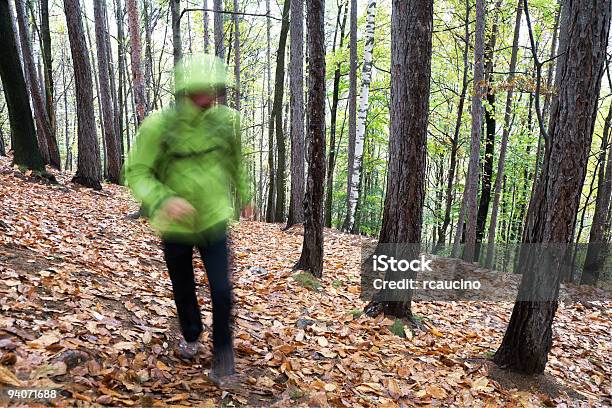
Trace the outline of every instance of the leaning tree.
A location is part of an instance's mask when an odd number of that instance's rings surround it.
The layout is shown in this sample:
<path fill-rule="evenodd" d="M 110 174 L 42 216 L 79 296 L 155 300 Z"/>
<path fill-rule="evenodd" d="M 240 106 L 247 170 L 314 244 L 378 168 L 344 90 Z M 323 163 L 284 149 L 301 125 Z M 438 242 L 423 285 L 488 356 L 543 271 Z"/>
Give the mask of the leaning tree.
<path fill-rule="evenodd" d="M 523 236 L 523 244 L 519 257 L 519 271 L 523 273 L 518 295 L 504 338 L 493 359 L 500 366 L 524 373 L 540 373 L 544 371 L 552 344 L 552 324 L 557 307 L 560 281 L 574 235 L 576 217 L 586 173 L 596 115 L 597 105 L 604 66 L 610 19 L 611 0 L 594 0 L 588 1 L 568 0 L 563 5 L 561 29 L 563 33 L 558 64 L 557 83 L 558 96 L 552 106 L 548 132 L 541 126 L 545 144 L 544 159 L 535 190 L 529 205 Z M 532 46 L 535 51 L 526 0 L 524 4 Z"/>

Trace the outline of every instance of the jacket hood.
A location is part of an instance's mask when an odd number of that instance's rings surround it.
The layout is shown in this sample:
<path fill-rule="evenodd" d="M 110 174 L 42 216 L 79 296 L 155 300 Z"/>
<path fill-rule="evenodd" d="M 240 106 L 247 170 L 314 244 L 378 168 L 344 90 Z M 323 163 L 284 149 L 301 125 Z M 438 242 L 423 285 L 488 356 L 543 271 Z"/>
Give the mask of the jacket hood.
<path fill-rule="evenodd" d="M 177 64 L 175 68 L 175 89 L 177 94 L 183 94 L 201 91 L 210 91 L 219 88 L 232 86 L 226 72 L 226 68 L 224 62 L 219 58 L 213 55 L 207 54 L 185 55 Z"/>

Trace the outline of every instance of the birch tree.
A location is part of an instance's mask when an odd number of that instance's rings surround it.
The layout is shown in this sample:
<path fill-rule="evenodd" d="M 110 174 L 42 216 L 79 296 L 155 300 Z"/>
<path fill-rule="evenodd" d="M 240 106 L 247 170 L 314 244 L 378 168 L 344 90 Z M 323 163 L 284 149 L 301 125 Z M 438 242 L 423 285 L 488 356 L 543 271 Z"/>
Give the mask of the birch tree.
<path fill-rule="evenodd" d="M 355 216 L 359 193 L 366 127 L 366 122 L 369 105 L 369 94 L 371 81 L 372 67 L 372 52 L 374 45 L 375 23 L 376 0 L 369 0 L 367 8 L 367 13 L 364 40 L 365 41 L 362 71 L 362 79 L 359 104 L 357 112 L 357 125 L 354 149 L 352 173 L 349 177 L 347 209 L 347 219 L 346 230 L 355 232 Z"/>

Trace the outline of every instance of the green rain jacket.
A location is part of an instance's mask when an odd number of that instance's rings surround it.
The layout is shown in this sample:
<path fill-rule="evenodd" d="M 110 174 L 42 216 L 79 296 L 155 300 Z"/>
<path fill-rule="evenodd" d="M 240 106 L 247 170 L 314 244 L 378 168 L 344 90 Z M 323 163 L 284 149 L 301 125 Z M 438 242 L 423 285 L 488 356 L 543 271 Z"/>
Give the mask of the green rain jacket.
<path fill-rule="evenodd" d="M 171 241 L 198 244 L 204 244 L 218 238 L 224 233 L 227 222 L 234 214 L 233 204 L 235 190 L 242 203 L 248 203 L 247 185 L 244 180 L 240 142 L 240 124 L 238 112 L 224 105 L 218 105 L 202 110 L 185 97 L 187 93 L 197 91 L 213 91 L 229 85 L 223 62 L 213 55 L 186 56 L 177 66 L 175 74 L 177 101 L 176 106 L 153 113 L 142 122 L 134 145 L 129 154 L 125 169 L 126 180 L 134 195 L 142 204 L 151 224 L 163 238 Z M 188 201 L 196 210 L 195 217 L 172 222 L 163 218 L 158 210 L 167 199 L 172 197 L 179 197 Z"/>

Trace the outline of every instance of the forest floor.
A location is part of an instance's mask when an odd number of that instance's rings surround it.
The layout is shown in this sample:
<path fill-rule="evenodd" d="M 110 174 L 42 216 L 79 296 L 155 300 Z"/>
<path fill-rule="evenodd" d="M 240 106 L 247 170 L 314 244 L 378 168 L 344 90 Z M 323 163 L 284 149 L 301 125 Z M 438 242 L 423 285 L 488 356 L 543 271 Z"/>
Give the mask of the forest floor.
<path fill-rule="evenodd" d="M 291 269 L 299 256 L 302 239 L 299 227 L 283 232 L 280 225 L 243 221 L 231 228 L 236 324 L 237 369 L 246 377 L 240 389 L 219 390 L 206 379 L 211 362 L 209 329 L 203 335 L 204 352 L 195 363 L 187 364 L 173 355 L 179 337 L 169 279 L 164 268 L 159 241 L 143 220 L 125 217 L 139 208 L 124 187 L 105 185 L 100 193 L 71 184 L 67 174 L 55 173 L 60 185 L 47 185 L 16 172 L 7 158 L 0 158 L 0 387 L 62 389 L 61 396 L 51 401 L 52 405 L 164 406 L 174 404 L 185 406 L 442 406 L 609 406 L 612 402 L 612 302 L 561 303 L 554 324 L 554 343 L 545 375 L 527 378 L 497 369 L 489 360 L 502 338 L 513 305 L 509 302 L 417 302 L 412 309 L 424 325 L 418 330 L 405 329 L 403 338 L 391 331 L 394 321 L 383 316 L 374 319 L 361 315 L 359 264 L 362 239 L 327 229 L 325 233 L 325 266 L 319 290 L 304 288 Z M 210 301 L 200 260 L 195 261 L 205 327 L 211 327 Z"/>

